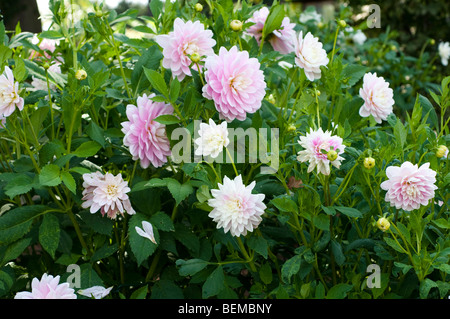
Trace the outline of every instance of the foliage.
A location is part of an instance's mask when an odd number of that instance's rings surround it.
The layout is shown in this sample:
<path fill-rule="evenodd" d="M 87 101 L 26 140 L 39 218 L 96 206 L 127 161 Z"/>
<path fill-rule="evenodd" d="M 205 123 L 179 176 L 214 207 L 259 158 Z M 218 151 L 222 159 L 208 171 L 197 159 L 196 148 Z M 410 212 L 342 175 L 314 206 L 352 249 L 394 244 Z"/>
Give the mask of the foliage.
<path fill-rule="evenodd" d="M 48 59 L 30 59 L 30 51 L 40 49 L 29 40 L 34 35 L 20 30 L 6 32 L 0 24 L 0 44 L 1 68 L 12 66 L 15 78 L 21 85 L 26 107 L 8 117 L 5 127 L 1 130 L 0 202 L 3 206 L 0 218 L 0 296 L 12 299 L 17 292 L 29 289 L 29 281 L 46 273 L 68 279 L 67 265 L 80 265 L 82 290 L 94 286 L 114 287 L 108 298 L 375 298 L 448 298 L 450 245 L 449 231 L 450 175 L 448 158 L 437 158 L 435 152 L 439 145 L 450 145 L 448 121 L 450 78 L 431 72 L 432 62 L 424 56 L 412 57 L 403 52 L 389 29 L 359 47 L 347 39 L 336 41 L 341 29 L 335 20 L 320 26 L 314 23 L 297 24 L 296 30 L 310 31 L 321 40 L 331 62 L 323 68 L 321 80 L 310 82 L 299 67 L 281 67 L 280 61 L 295 65 L 293 54 L 283 55 L 273 50 L 267 40 L 260 48 L 254 39 L 229 29 L 230 20 L 246 21 L 259 6 L 241 0 L 241 8 L 235 10 L 232 0 L 206 1 L 208 14 L 194 10 L 195 0 L 182 6 L 177 2 L 150 1 L 151 17 L 138 15 L 137 10 L 129 10 L 119 15 L 114 11 L 104 12 L 101 6 L 73 25 L 70 10 L 62 1 L 51 1 L 53 24 L 51 29 L 38 35 L 42 39 L 57 39 L 60 44 Z M 264 194 L 267 208 L 258 229 L 238 239 L 218 228 L 208 215 L 212 208 L 206 203 L 223 176 L 234 176 L 234 166 L 227 163 L 168 162 L 161 168 L 142 169 L 124 146 L 120 123 L 126 120 L 126 106 L 143 94 L 156 93 L 154 100 L 172 104 L 177 115 L 158 118 L 165 125 L 172 147 L 179 141 L 170 134 L 178 127 L 186 127 L 194 136 L 194 120 L 219 119 L 213 103 L 202 96 L 202 74 L 192 69 L 193 75 L 180 82 L 172 77 L 171 71 L 162 67 L 162 49 L 154 42 L 154 35 L 170 33 L 175 17 L 200 21 L 214 33 L 215 49 L 236 45 L 258 59 L 265 76 L 268 91 L 261 108 L 242 122 L 235 120 L 229 127 L 279 128 L 279 169 L 273 174 L 260 174 L 259 163 L 235 163 L 246 184 L 256 180 L 254 192 Z M 437 175 L 435 199 L 418 210 L 407 212 L 390 206 L 380 185 L 386 178 L 386 167 L 405 162 L 429 163 Z M 121 173 L 131 188 L 130 199 L 136 214 L 112 219 L 82 208 L 83 174 L 98 170 L 115 174 Z M 298 138 L 319 124 L 343 138 L 346 146 L 342 165 L 328 176 L 307 171 L 307 165 L 297 160 Z M 371 70 L 383 75 L 393 89 L 396 102 L 395 110 L 382 125 L 359 116 L 358 111 L 363 102 L 359 95 L 363 75 Z M 267 35 L 277 29 L 288 9 L 275 1 L 266 31 Z M 369 288 L 366 279 L 371 263 L 381 268 L 381 285 L 377 288 Z M 135 233 L 143 221 L 152 222 L 157 245 Z M 56 86 L 54 90 L 29 90 L 33 76 Z M 62 56 L 61 74 L 49 72 L 44 66 Z M 374 224 L 382 216 L 387 217 L 393 226 L 386 233 Z M 375 158 L 375 167 L 367 170 L 362 162 L 369 156 Z M 87 78 L 80 80 L 75 76 L 79 69 L 86 70 Z M 142 33 L 140 38 L 129 37 L 129 29 Z M 344 10 L 338 18 L 350 21 Z"/>

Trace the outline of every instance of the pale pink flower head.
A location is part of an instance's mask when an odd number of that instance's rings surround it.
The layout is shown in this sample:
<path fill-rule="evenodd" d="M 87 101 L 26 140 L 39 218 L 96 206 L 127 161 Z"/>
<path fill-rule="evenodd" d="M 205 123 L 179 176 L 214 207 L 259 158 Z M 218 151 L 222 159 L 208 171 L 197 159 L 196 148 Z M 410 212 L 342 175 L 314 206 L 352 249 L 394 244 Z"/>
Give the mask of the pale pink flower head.
<path fill-rule="evenodd" d="M 230 180 L 227 176 L 224 177 L 223 184 L 218 184 L 219 189 L 212 189 L 211 192 L 213 198 L 208 200 L 208 205 L 214 208 L 208 215 L 217 223 L 217 228 L 223 228 L 225 233 L 230 232 L 232 236 L 246 235 L 248 230 L 251 232 L 256 229 L 262 220 L 261 216 L 264 212 L 266 206 L 263 202 L 265 194 L 252 194 L 252 190 L 256 184 L 254 180 L 250 185 L 246 186 L 243 184 L 241 175 L 238 175 L 234 180 Z"/>
<path fill-rule="evenodd" d="M 364 103 L 359 111 L 360 116 L 365 117 L 372 115 L 377 123 L 381 123 L 382 121 L 387 119 L 388 115 L 392 113 L 394 103 L 393 94 L 393 90 L 389 88 L 389 84 L 383 77 L 379 77 L 374 73 L 366 73 L 363 78 L 363 85 L 360 89 L 359 94 L 364 101 Z"/>
<path fill-rule="evenodd" d="M 303 69 L 308 80 L 313 81 L 321 78 L 321 71 L 320 67 L 328 64 L 329 60 L 326 51 L 323 49 L 323 45 L 316 36 L 315 38 L 309 31 L 303 39 L 303 33 L 301 30 L 299 35 L 295 42 L 295 62 L 299 67 Z"/>
<path fill-rule="evenodd" d="M 419 167 L 407 161 L 403 163 L 400 167 L 396 166 L 390 166 L 386 169 L 386 173 L 388 180 L 384 181 L 380 186 L 382 189 L 387 191 L 385 199 L 391 206 L 408 211 L 419 209 L 421 205 L 427 206 L 431 198 L 434 198 L 437 187 L 434 183 L 436 182 L 436 172 L 429 168 L 430 163 L 425 163 Z"/>
<path fill-rule="evenodd" d="M 77 299 L 74 289 L 70 288 L 69 283 L 59 283 L 60 279 L 60 276 L 53 277 L 53 276 L 47 274 L 43 274 L 40 281 L 38 278 L 33 278 L 31 285 L 32 291 L 30 292 L 25 291 L 19 292 L 15 295 L 14 299 Z"/>
<path fill-rule="evenodd" d="M 77 293 L 84 296 L 96 299 L 101 299 L 105 297 L 109 294 L 113 287 L 106 288 L 101 286 L 95 286 L 81 290 L 78 290 Z"/>
<path fill-rule="evenodd" d="M 272 45 L 273 49 L 283 54 L 288 54 L 294 51 L 295 45 L 294 41 L 295 35 L 295 29 L 294 31 L 295 24 L 290 22 L 289 17 L 284 17 L 280 29 L 273 31 L 267 38 L 268 42 Z M 262 7 L 262 8 L 254 12 L 252 17 L 246 21 L 249 22 L 256 23 L 249 27 L 246 31 L 247 34 L 254 36 L 259 45 L 262 37 L 262 33 L 264 26 L 269 14 L 269 9 L 266 7 Z"/>
<path fill-rule="evenodd" d="M 211 119 L 209 119 L 209 124 L 203 123 L 200 124 L 200 128 L 198 132 L 199 136 L 194 142 L 198 148 L 195 151 L 195 155 L 210 156 L 213 158 L 216 158 L 230 142 L 228 137 L 227 122 L 225 121 L 218 125 Z"/>
<path fill-rule="evenodd" d="M 153 227 L 151 223 L 146 221 L 142 221 L 142 228 L 135 226 L 135 229 L 138 234 L 140 236 L 148 239 L 155 244 L 157 244 L 154 234 Z"/>
<path fill-rule="evenodd" d="M 36 77 L 32 75 L 32 83 L 31 81 L 32 89 L 30 89 L 34 91 L 39 90 L 48 91 L 47 81 Z M 48 70 L 50 74 L 52 73 L 61 74 L 61 62 L 57 61 L 55 63 L 50 66 Z M 51 90 L 55 90 L 57 86 L 53 83 L 49 81 L 49 86 Z"/>
<path fill-rule="evenodd" d="M 199 20 L 194 22 L 190 21 L 184 22 L 181 18 L 176 18 L 174 22 L 174 30 L 165 35 L 156 35 L 155 40 L 163 49 L 163 67 L 171 70 L 174 77 L 176 76 L 180 81 L 183 80 L 186 75 L 191 76 L 190 66 L 192 63 L 190 56 L 194 54 L 199 55 L 200 57 L 214 54 L 213 48 L 217 42 L 213 38 L 213 34 L 211 30 L 207 30 Z M 197 67 L 194 66 L 196 71 L 198 71 Z"/>
<path fill-rule="evenodd" d="M 104 175 L 100 173 L 89 173 L 82 176 L 84 181 L 83 185 L 85 188 L 83 192 L 83 200 L 86 200 L 82 205 L 83 208 L 90 208 L 91 214 L 96 213 L 99 209 L 103 217 L 106 214 L 109 218 L 114 219 L 116 218 L 118 213 L 123 214 L 125 210 L 130 215 L 136 214 L 131 205 L 131 203 L 127 194 L 131 190 L 128 186 L 128 182 L 124 181 L 120 173 L 115 176 L 109 172 Z"/>
<path fill-rule="evenodd" d="M 217 110 L 220 118 L 230 122 L 235 119 L 242 121 L 246 119 L 247 113 L 255 113 L 260 107 L 265 94 L 266 85 L 263 72 L 260 68 L 260 62 L 255 58 L 250 58 L 247 51 L 238 51 L 237 47 L 233 46 L 229 51 L 225 48 L 221 47 L 218 55 L 209 56 L 205 61 L 205 75 L 206 83 L 203 89 L 203 96 L 214 101 Z"/>
<path fill-rule="evenodd" d="M 6 66 L 2 75 L 0 75 L 0 113 L 5 117 L 10 116 L 14 111 L 16 107 L 20 110 L 23 110 L 24 104 L 24 100 L 19 94 L 19 83 L 15 81 L 12 70 L 7 66 Z"/>
<path fill-rule="evenodd" d="M 309 173 L 317 167 L 317 172 L 326 175 L 330 175 L 330 164 L 339 169 L 341 162 L 344 158 L 340 156 L 344 152 L 345 146 L 341 137 L 337 136 L 332 136 L 330 131 L 323 131 L 321 127 L 315 131 L 311 128 L 309 133 L 305 136 L 301 136 L 298 142 L 304 149 L 298 153 L 297 159 L 301 162 L 309 162 L 309 166 L 307 172 Z M 329 151 L 334 151 L 337 153 L 337 157 L 331 161 L 327 155 Z"/>
<path fill-rule="evenodd" d="M 150 99 L 156 94 L 145 95 L 137 98 L 137 106 L 131 104 L 127 106 L 126 112 L 128 121 L 122 122 L 122 131 L 125 135 L 123 141 L 124 145 L 128 147 L 134 161 L 140 159 L 140 166 L 145 169 L 151 164 L 155 167 L 160 167 L 167 162 L 167 157 L 171 155 L 170 142 L 166 134 L 166 126 L 153 120 L 162 115 L 173 114 L 174 109 L 171 105 L 160 102 L 154 102 Z"/>

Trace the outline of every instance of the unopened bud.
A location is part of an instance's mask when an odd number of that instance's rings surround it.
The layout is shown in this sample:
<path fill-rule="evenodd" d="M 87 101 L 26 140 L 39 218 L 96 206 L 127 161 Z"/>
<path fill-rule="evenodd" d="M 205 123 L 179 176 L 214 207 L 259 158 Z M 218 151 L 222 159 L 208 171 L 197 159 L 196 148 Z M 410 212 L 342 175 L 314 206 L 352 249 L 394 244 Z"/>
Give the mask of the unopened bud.
<path fill-rule="evenodd" d="M 296 126 L 292 124 L 290 124 L 287 129 L 288 132 L 295 132 L 296 130 Z"/>
<path fill-rule="evenodd" d="M 82 69 L 79 69 L 75 74 L 76 79 L 81 80 L 82 80 L 86 79 L 87 75 L 86 71 Z"/>
<path fill-rule="evenodd" d="M 322 22 L 318 22 L 317 26 L 321 29 L 326 25 Z"/>
<path fill-rule="evenodd" d="M 367 169 L 372 169 L 375 165 L 375 159 L 371 157 L 366 157 L 364 160 L 364 167 Z"/>
<path fill-rule="evenodd" d="M 343 28 L 344 28 L 348 25 L 347 24 L 344 20 L 339 20 L 339 22 L 338 22 L 340 27 Z"/>
<path fill-rule="evenodd" d="M 203 8 L 202 4 L 198 3 L 196 3 L 194 7 L 195 11 L 200 12 L 204 9 Z"/>
<path fill-rule="evenodd" d="M 196 52 L 194 53 L 191 55 L 190 54 L 190 58 L 193 63 L 197 63 L 200 62 L 201 58 L 201 56 L 197 53 Z"/>
<path fill-rule="evenodd" d="M 230 22 L 230 26 L 233 31 L 237 32 L 242 31 L 242 29 L 243 23 L 239 20 L 233 20 Z"/>
<path fill-rule="evenodd" d="M 433 45 L 435 44 L 435 40 L 434 39 L 430 39 L 430 44 Z"/>
<path fill-rule="evenodd" d="M 382 217 L 380 218 L 379 218 L 376 224 L 379 229 L 384 232 L 388 230 L 390 227 L 390 223 L 386 218 Z"/>
<path fill-rule="evenodd" d="M 336 151 L 335 150 L 331 150 L 327 152 L 327 159 L 330 161 L 335 161 L 338 157 L 338 155 Z"/>
<path fill-rule="evenodd" d="M 47 70 L 50 68 L 50 64 L 47 62 L 46 61 L 43 65 L 43 67 L 46 71 Z"/>
<path fill-rule="evenodd" d="M 445 145 L 441 145 L 437 148 L 436 153 L 436 155 L 438 158 L 447 157 L 449 149 L 448 151 L 448 149 Z"/>
<path fill-rule="evenodd" d="M 267 98 L 267 99 L 270 103 L 275 104 L 276 101 L 273 95 L 274 94 L 270 94 Z"/>

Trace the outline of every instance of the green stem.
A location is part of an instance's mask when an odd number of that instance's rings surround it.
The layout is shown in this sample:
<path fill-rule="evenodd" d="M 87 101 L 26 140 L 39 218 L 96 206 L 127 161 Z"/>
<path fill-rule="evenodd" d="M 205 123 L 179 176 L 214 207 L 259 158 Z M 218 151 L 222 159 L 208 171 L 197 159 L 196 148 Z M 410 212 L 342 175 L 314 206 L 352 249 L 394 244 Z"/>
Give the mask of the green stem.
<path fill-rule="evenodd" d="M 50 85 L 48 71 L 46 68 L 46 79 L 48 92 L 49 102 L 50 111 L 51 119 L 51 131 L 52 141 L 55 137 L 54 122 L 54 115 L 52 101 Z"/>
<path fill-rule="evenodd" d="M 246 260 L 249 264 L 250 268 L 252 271 L 252 272 L 256 272 L 257 270 L 254 264 L 252 259 L 249 255 L 240 237 L 236 237 L 237 241 L 238 244 L 240 249 Z"/>
<path fill-rule="evenodd" d="M 227 154 L 231 161 L 234 171 L 237 177 L 239 175 L 235 165 L 232 157 L 230 152 L 229 152 L 228 148 L 225 148 Z"/>

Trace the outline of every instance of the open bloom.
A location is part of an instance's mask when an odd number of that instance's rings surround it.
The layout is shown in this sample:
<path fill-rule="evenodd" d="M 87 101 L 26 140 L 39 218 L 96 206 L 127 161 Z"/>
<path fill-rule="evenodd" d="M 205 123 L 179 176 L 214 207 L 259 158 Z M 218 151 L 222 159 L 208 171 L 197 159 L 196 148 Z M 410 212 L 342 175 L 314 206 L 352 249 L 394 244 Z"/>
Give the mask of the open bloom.
<path fill-rule="evenodd" d="M 146 221 L 142 221 L 142 228 L 135 226 L 135 229 L 138 234 L 143 237 L 148 239 L 154 243 L 154 244 L 158 244 L 157 243 L 154 236 L 153 228 L 152 224 Z"/>
<path fill-rule="evenodd" d="M 84 296 L 96 299 L 101 299 L 108 295 L 112 289 L 114 287 L 105 288 L 101 286 L 94 286 L 89 288 L 81 290 L 78 290 L 77 293 Z"/>
<path fill-rule="evenodd" d="M 440 42 L 438 46 L 438 50 L 441 60 L 442 65 L 447 66 L 448 64 L 448 60 L 450 56 L 450 46 L 449 42 Z"/>
<path fill-rule="evenodd" d="M 300 68 L 304 69 L 305 74 L 309 81 L 313 81 L 321 78 L 321 73 L 320 66 L 326 66 L 329 61 L 326 51 L 323 49 L 323 45 L 316 36 L 315 38 L 309 31 L 303 39 L 303 33 L 301 30 L 299 36 L 295 44 L 295 62 Z"/>
<path fill-rule="evenodd" d="M 78 299 L 74 292 L 74 289 L 70 288 L 69 283 L 59 283 L 60 279 L 60 276 L 53 277 L 53 276 L 47 274 L 43 274 L 40 281 L 38 278 L 33 278 L 31 285 L 32 290 L 29 292 L 25 291 L 19 292 L 15 295 L 14 299 Z"/>
<path fill-rule="evenodd" d="M 403 163 L 400 167 L 395 166 L 391 166 L 386 169 L 386 173 L 388 180 L 383 182 L 380 186 L 382 189 L 387 191 L 385 198 L 385 200 L 398 209 L 402 209 L 406 211 L 417 209 L 422 205 L 428 205 L 429 200 L 434 198 L 434 191 L 438 188 L 434 184 L 436 181 L 436 172 L 429 168 L 430 163 L 425 163 L 419 167 L 407 161 Z"/>
<path fill-rule="evenodd" d="M 24 105 L 24 99 L 19 96 L 19 83 L 15 81 L 12 71 L 8 66 L 6 66 L 2 75 L 0 75 L 0 113 L 5 117 L 7 117 L 13 113 L 16 107 L 20 110 L 22 110 Z"/>
<path fill-rule="evenodd" d="M 150 100 L 154 95 L 147 96 L 145 93 L 142 97 L 138 97 L 137 102 L 137 106 L 133 105 L 127 105 L 126 113 L 128 121 L 122 122 L 122 131 L 125 135 L 123 140 L 123 144 L 128 147 L 134 161 L 140 159 L 140 164 L 143 169 L 147 168 L 150 163 L 155 167 L 160 167 L 167 162 L 167 157 L 171 155 L 170 142 L 166 134 L 166 126 L 158 122 L 154 121 L 159 115 L 173 114 L 173 107 L 162 102 L 154 102 Z"/>
<path fill-rule="evenodd" d="M 272 34 L 267 37 L 268 42 L 272 45 L 273 49 L 283 54 L 287 54 L 294 51 L 294 45 L 295 29 L 294 31 L 295 24 L 290 22 L 289 17 L 284 17 L 281 25 L 280 29 L 272 31 Z M 249 22 L 256 23 L 249 27 L 246 32 L 250 35 L 254 36 L 259 45 L 262 37 L 262 33 L 264 26 L 269 14 L 269 9 L 266 7 L 262 7 L 262 8 L 254 12 L 252 17 L 246 21 Z"/>
<path fill-rule="evenodd" d="M 382 121 L 387 119 L 388 115 L 392 113 L 394 103 L 393 94 L 393 90 L 389 88 L 389 84 L 383 77 L 379 77 L 374 73 L 366 73 L 363 78 L 363 86 L 360 88 L 359 93 L 364 102 L 359 111 L 360 116 L 365 117 L 372 115 L 377 123 L 381 123 Z"/>
<path fill-rule="evenodd" d="M 212 189 L 211 192 L 213 198 L 208 200 L 208 205 L 214 208 L 208 215 L 217 223 L 217 228 L 223 228 L 225 233 L 229 231 L 234 236 L 246 235 L 248 231 L 252 232 L 259 225 L 262 220 L 261 216 L 264 212 L 266 206 L 263 202 L 265 194 L 251 194 L 255 184 L 254 180 L 248 187 L 243 184 L 241 174 L 231 181 L 227 176 L 224 177 L 223 184 L 218 184 L 219 189 Z"/>
<path fill-rule="evenodd" d="M 355 34 L 352 35 L 352 39 L 354 42 L 355 43 L 359 45 L 363 45 L 366 40 L 367 40 L 367 36 L 359 29 L 358 29 Z"/>
<path fill-rule="evenodd" d="M 229 122 L 235 119 L 242 121 L 246 119 L 246 114 L 256 112 L 260 107 L 265 94 L 266 85 L 263 72 L 260 68 L 260 62 L 255 58 L 250 58 L 247 51 L 238 51 L 237 47 L 233 46 L 228 52 L 225 47 L 221 47 L 218 55 L 209 56 L 205 61 L 205 75 L 206 83 L 203 89 L 203 96 L 213 100 L 221 118 Z"/>
<path fill-rule="evenodd" d="M 123 214 L 125 210 L 130 215 L 135 214 L 135 212 L 131 205 L 129 198 L 127 194 L 130 190 L 126 181 L 124 181 L 120 173 L 115 176 L 109 172 L 104 175 L 98 172 L 83 174 L 83 183 L 84 189 L 82 195 L 84 201 L 82 205 L 83 208 L 90 208 L 90 213 L 96 213 L 99 209 L 104 217 L 105 213 L 110 219 L 115 219 L 118 213 Z"/>
<path fill-rule="evenodd" d="M 195 155 L 211 156 L 212 158 L 216 158 L 220 153 L 230 142 L 228 136 L 227 123 L 225 121 L 218 125 L 211 119 L 209 119 L 209 125 L 205 123 L 200 123 L 200 128 L 198 132 L 200 137 L 194 140 L 194 141 L 197 146 L 195 153 Z"/>
<path fill-rule="evenodd" d="M 163 67 L 171 70 L 174 77 L 176 75 L 179 81 L 183 80 L 186 75 L 191 76 L 190 66 L 192 63 L 190 56 L 194 54 L 201 56 L 208 56 L 214 54 L 213 48 L 217 42 L 213 38 L 213 34 L 211 30 L 206 30 L 203 24 L 199 21 L 191 22 L 193 21 L 183 22 L 181 18 L 176 18 L 174 22 L 174 30 L 166 35 L 156 35 L 155 40 L 163 49 Z"/>
<path fill-rule="evenodd" d="M 309 166 L 307 172 L 309 173 L 317 167 L 317 172 L 326 175 L 330 175 L 330 164 L 339 169 L 342 160 L 345 159 L 339 155 L 344 152 L 345 146 L 341 137 L 337 136 L 332 136 L 330 131 L 324 131 L 320 128 L 315 131 L 311 128 L 309 133 L 305 136 L 301 136 L 298 142 L 304 149 L 298 153 L 297 159 L 301 162 L 309 161 Z M 331 162 L 328 155 L 329 151 L 335 151 L 337 156 L 336 155 Z"/>

